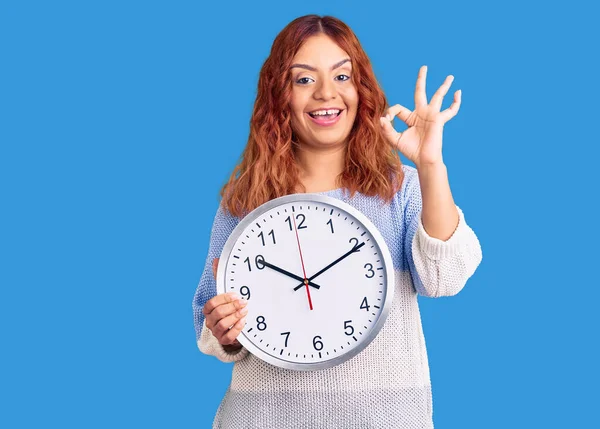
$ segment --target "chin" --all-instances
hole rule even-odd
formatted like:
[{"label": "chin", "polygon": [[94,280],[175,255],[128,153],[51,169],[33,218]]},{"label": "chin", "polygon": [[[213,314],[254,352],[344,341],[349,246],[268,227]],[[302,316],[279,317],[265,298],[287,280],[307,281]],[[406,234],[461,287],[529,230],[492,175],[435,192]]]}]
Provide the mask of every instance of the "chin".
[{"label": "chin", "polygon": [[297,138],[302,142],[309,142],[307,146],[316,147],[334,147],[343,145],[347,142],[350,135],[350,130],[346,133],[335,132],[335,130],[311,130],[303,136],[296,134]]},{"label": "chin", "polygon": [[347,143],[347,139],[336,139],[334,140],[319,140],[313,141],[313,145],[317,146],[318,147],[324,147],[331,148],[345,145]]}]

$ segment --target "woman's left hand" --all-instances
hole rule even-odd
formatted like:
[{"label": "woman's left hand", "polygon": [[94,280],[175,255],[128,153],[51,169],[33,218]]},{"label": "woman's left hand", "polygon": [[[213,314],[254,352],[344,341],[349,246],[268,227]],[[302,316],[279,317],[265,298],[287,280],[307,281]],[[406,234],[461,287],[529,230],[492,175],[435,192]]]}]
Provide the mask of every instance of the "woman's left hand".
[{"label": "woman's left hand", "polygon": [[[426,87],[426,80],[427,66],[421,66],[417,80],[415,94],[415,109],[412,111],[398,104],[389,108],[386,117],[380,118],[384,133],[388,141],[419,168],[443,163],[442,154],[442,137],[444,124],[457,114],[461,103],[461,90],[455,91],[453,104],[444,111],[440,111],[443,100],[449,89],[454,78],[450,74],[432,97],[430,104],[427,104]],[[395,115],[409,126],[403,133],[398,133],[391,124]]]}]

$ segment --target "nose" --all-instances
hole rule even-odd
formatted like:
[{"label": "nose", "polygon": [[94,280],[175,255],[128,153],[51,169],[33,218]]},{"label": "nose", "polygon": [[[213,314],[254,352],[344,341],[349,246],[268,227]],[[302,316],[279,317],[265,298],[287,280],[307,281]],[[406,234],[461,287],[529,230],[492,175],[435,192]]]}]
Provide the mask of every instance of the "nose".
[{"label": "nose", "polygon": [[314,94],[313,93],[314,98],[324,100],[328,100],[336,97],[337,94],[334,82],[327,80],[322,80],[320,84],[316,86]]}]

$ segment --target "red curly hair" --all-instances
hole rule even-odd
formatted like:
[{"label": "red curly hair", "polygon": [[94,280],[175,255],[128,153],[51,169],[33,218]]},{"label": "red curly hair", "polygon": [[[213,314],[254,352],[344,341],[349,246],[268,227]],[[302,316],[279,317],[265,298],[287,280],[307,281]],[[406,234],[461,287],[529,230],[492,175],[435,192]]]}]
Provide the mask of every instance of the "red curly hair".
[{"label": "red curly hair", "polygon": [[260,72],[257,94],[250,123],[249,138],[239,163],[220,192],[224,207],[234,216],[243,217],[255,208],[272,199],[296,192],[299,182],[299,167],[296,161],[294,146],[298,143],[291,126],[291,111],[290,104],[292,85],[290,68],[294,57],[307,38],[318,34],[325,34],[350,56],[353,67],[353,80],[358,92],[358,110],[348,141],[343,172],[338,177],[338,182],[353,195],[357,192],[372,196],[376,195],[389,202],[402,184],[403,176],[399,155],[383,136],[378,118],[386,114],[387,100],[375,77],[370,61],[352,30],[340,20],[330,16],[307,15],[291,21],[275,38],[270,53]]}]

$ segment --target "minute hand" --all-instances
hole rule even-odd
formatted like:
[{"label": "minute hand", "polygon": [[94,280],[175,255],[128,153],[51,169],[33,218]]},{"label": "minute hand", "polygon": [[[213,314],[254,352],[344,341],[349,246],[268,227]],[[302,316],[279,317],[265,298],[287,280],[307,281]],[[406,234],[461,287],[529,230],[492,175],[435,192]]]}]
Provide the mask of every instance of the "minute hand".
[{"label": "minute hand", "polygon": [[[341,261],[348,256],[353,253],[358,252],[361,247],[365,245],[365,241],[355,246],[349,251],[337,259],[321,270],[309,278],[308,279],[309,282]],[[300,284],[293,289],[297,290],[304,286],[304,283]]]}]

